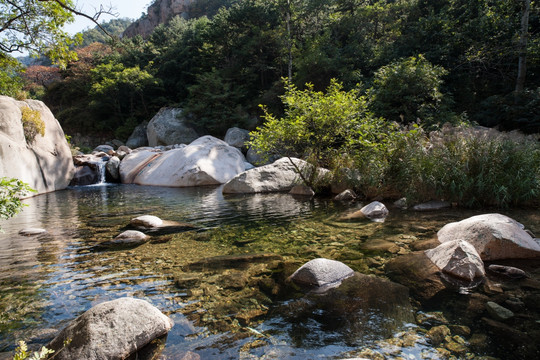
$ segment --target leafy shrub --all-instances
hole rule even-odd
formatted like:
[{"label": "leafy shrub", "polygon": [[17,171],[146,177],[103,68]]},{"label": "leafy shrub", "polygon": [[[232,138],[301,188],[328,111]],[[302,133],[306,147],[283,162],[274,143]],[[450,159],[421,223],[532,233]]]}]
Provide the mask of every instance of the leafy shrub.
[{"label": "leafy shrub", "polygon": [[33,110],[28,107],[21,108],[22,117],[22,121],[25,138],[27,142],[32,142],[39,133],[43,137],[45,134],[45,124],[41,117],[41,113],[37,110]]},{"label": "leafy shrub", "polygon": [[370,99],[370,107],[376,115],[381,116],[391,121],[395,121],[405,124],[419,122],[427,127],[455,121],[455,116],[449,109],[451,100],[441,92],[442,78],[448,72],[443,68],[432,64],[421,55],[403,59],[382,67],[375,73],[372,86],[368,91]]},{"label": "leafy shrub", "polygon": [[54,353],[54,351],[42,346],[41,351],[32,353],[28,351],[27,344],[23,341],[19,341],[18,346],[15,351],[15,356],[14,354],[13,360],[37,360],[48,359],[49,355]]},{"label": "leafy shrub", "polygon": [[34,190],[20,180],[11,178],[1,177],[0,180],[0,219],[7,219],[19,213],[25,205],[21,202],[20,197],[26,195],[30,192],[36,192]]}]

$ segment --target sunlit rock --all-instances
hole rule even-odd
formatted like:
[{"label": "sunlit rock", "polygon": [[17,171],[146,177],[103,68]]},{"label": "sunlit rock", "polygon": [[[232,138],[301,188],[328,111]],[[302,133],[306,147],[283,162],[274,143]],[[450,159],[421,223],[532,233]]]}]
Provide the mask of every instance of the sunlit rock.
[{"label": "sunlit rock", "polygon": [[295,283],[299,285],[317,288],[326,288],[339,285],[343,280],[353,275],[354,271],[342,262],[322,258],[318,258],[310,261],[303,265],[290,276],[290,279]]},{"label": "sunlit rock", "polygon": [[[253,193],[276,192],[289,192],[295,185],[299,185],[302,181],[298,171],[302,171],[303,174],[309,177],[310,173],[314,170],[313,166],[303,160],[295,158],[281,158],[273,163],[249,170],[241,173],[237,175],[225,184],[223,188],[223,193]],[[329,171],[324,169],[317,169],[317,176],[322,177]]]},{"label": "sunlit rock", "polygon": [[159,217],[151,215],[144,215],[131,219],[130,224],[134,226],[139,226],[147,228],[157,227],[162,226],[163,222]]},{"label": "sunlit rock", "polygon": [[485,276],[485,272],[484,265],[479,255],[473,246],[467,242],[462,240],[454,240],[442,244],[433,249],[424,251],[428,258],[444,272],[455,277],[471,281],[476,278]]},{"label": "sunlit rock", "polygon": [[339,201],[350,201],[355,200],[357,196],[353,190],[348,189],[343,191],[334,197],[334,200]]},{"label": "sunlit rock", "polygon": [[119,167],[121,162],[120,158],[116,156],[113,156],[107,161],[106,166],[107,173],[112,179],[116,181],[120,179]]},{"label": "sunlit rock", "polygon": [[[74,320],[55,337],[47,347],[55,351],[54,358],[58,360],[81,360],[125,359],[141,350],[153,341],[166,335],[173,325],[173,321],[156,308],[146,301],[132,298],[120,298],[115,300],[102,303],[93,307]],[[64,343],[68,340],[72,341],[64,348]]]},{"label": "sunlit rock", "polygon": [[[28,184],[39,193],[44,193],[67,188],[75,171],[70,148],[67,142],[62,128],[49,109],[43,102],[35,100],[18,101],[6,96],[0,96],[0,177],[16,178]],[[21,108],[28,108],[39,113],[44,125],[44,136],[37,134],[33,140],[26,140],[23,129]]]},{"label": "sunlit rock", "polygon": [[377,201],[375,201],[363,207],[360,211],[361,212],[368,218],[375,221],[382,221],[388,216],[389,212],[385,205]]},{"label": "sunlit rock", "polygon": [[112,240],[101,242],[98,246],[105,247],[131,247],[141,245],[145,243],[148,239],[147,235],[139,231],[131,230],[127,230],[117,236]]},{"label": "sunlit rock", "polygon": [[145,150],[134,152],[125,157],[120,166],[120,175],[122,183],[131,183],[143,185],[178,187],[184,187],[210,185],[218,185],[226,182],[245,169],[245,158],[239,150],[228,145],[223,141],[210,136],[204,136],[183,147],[163,152],[157,152],[149,150]]},{"label": "sunlit rock", "polygon": [[437,234],[438,240],[442,243],[458,239],[462,239],[473,245],[483,260],[511,259],[512,258],[536,258],[540,257],[540,245],[523,229],[523,225],[512,219],[504,215],[494,213],[475,216],[469,218],[461,221],[448,224],[441,228]]}]

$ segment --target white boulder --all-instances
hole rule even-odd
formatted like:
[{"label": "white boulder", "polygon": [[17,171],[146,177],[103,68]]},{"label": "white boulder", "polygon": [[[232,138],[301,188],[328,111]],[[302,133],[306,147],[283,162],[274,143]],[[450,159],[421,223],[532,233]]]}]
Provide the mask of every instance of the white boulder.
[{"label": "white boulder", "polygon": [[[313,166],[303,160],[295,158],[286,158],[286,157],[275,161],[274,163],[248,170],[237,175],[225,184],[223,188],[223,193],[253,193],[276,192],[289,192],[294,186],[303,183],[298,173],[298,168],[305,173],[312,171]],[[319,170],[319,173],[323,174],[324,170]]]},{"label": "white boulder", "polygon": [[[6,96],[0,96],[0,177],[16,178],[28,184],[39,193],[44,193],[67,188],[75,172],[70,148],[66,140],[65,135],[60,125],[46,105],[42,101],[32,100],[19,101]],[[25,107],[38,111],[45,126],[44,136],[38,134],[33,141],[26,142],[23,130],[21,109]]]},{"label": "white boulder", "polygon": [[389,212],[385,205],[383,203],[376,201],[374,201],[360,209],[360,211],[363,215],[369,219],[376,221],[382,221],[388,216]]},{"label": "white boulder", "polygon": [[[167,334],[173,325],[173,321],[149,303],[143,300],[125,297],[102,303],[93,307],[74,320],[55,337],[47,347],[55,351],[54,358],[58,360],[80,360],[125,359],[143,348],[154,340]],[[72,340],[64,349],[64,342],[68,339]]]},{"label": "white boulder", "polygon": [[245,166],[245,158],[239,150],[228,145],[223,141],[210,136],[204,136],[194,141],[187,146],[163,152],[156,152],[148,150],[137,151],[126,156],[120,164],[120,175],[122,183],[132,183],[142,185],[177,187],[184,187],[208,185],[216,185],[225,183],[244,170]]},{"label": "white boulder", "polygon": [[130,224],[134,226],[139,226],[147,228],[159,227],[159,226],[163,225],[163,222],[159,217],[151,215],[144,215],[131,219]]},{"label": "white boulder", "polygon": [[444,272],[455,277],[471,281],[476,278],[485,276],[485,272],[484,265],[478,253],[474,247],[466,241],[460,240],[453,240],[442,244],[433,249],[426,250],[425,253],[428,258],[438,267]]},{"label": "white boulder", "polygon": [[441,228],[437,234],[438,240],[443,243],[458,239],[468,241],[477,251],[483,260],[492,260],[518,258],[536,258],[540,257],[540,245],[523,229],[523,225],[512,219],[504,215],[494,213],[474,216],[459,222],[450,223]]}]

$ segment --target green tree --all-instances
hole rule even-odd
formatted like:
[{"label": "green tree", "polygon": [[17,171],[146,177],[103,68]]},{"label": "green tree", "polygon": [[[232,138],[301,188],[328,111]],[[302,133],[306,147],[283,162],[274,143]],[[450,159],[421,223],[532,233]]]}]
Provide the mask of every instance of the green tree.
[{"label": "green tree", "polygon": [[0,95],[5,95],[13,97],[16,97],[18,93],[22,89],[23,85],[23,81],[20,76],[20,72],[24,71],[24,67],[17,60],[10,56],[5,54],[0,53]]},{"label": "green tree", "polygon": [[382,67],[375,73],[372,87],[368,91],[370,98],[370,107],[376,114],[389,120],[407,124],[419,121],[427,127],[454,120],[454,116],[448,109],[446,99],[441,90],[443,83],[442,77],[448,72],[441,67],[433,65],[421,55],[407,58]]}]

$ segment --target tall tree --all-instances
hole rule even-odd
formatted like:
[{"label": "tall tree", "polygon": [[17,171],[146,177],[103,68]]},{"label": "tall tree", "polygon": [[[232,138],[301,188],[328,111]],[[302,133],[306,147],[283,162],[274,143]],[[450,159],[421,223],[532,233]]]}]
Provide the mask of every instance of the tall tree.
[{"label": "tall tree", "polygon": [[529,16],[531,1],[529,0],[522,0],[522,7],[521,26],[520,30],[519,51],[518,72],[515,92],[519,92],[523,91],[525,87],[526,73],[527,44],[528,36]]}]

